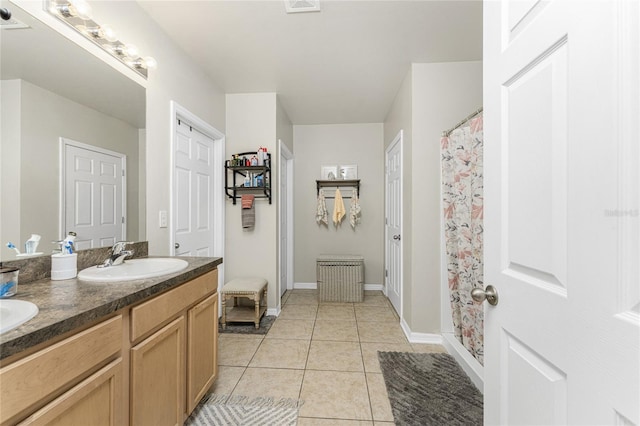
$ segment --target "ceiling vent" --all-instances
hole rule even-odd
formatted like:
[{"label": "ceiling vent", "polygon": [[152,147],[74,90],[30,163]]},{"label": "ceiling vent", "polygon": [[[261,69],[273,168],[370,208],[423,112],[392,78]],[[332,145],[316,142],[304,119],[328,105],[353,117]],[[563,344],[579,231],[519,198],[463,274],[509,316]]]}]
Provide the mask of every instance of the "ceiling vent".
[{"label": "ceiling vent", "polygon": [[286,12],[289,13],[315,12],[320,12],[320,0],[285,0]]}]

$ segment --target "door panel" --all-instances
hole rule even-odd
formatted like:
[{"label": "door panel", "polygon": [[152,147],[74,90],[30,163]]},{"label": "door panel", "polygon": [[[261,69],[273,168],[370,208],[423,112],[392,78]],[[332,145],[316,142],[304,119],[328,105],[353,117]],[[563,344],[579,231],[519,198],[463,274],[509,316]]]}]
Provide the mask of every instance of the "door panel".
[{"label": "door panel", "polygon": [[402,273],[402,244],[401,237],[402,227],[402,163],[401,159],[402,151],[402,134],[400,133],[392,143],[386,155],[386,277],[385,284],[387,296],[398,314],[401,315]]},{"label": "door panel", "polygon": [[174,228],[176,248],[175,255],[180,256],[213,256],[213,230],[213,193],[212,182],[213,140],[184,123],[180,123],[177,128],[174,180],[175,184]]},{"label": "door panel", "polygon": [[72,141],[63,140],[65,155],[65,223],[64,236],[70,231],[76,232],[75,246],[76,250],[110,246],[118,240],[126,239],[124,220],[124,199],[126,199],[126,190],[123,184],[123,172],[126,156],[120,154],[103,152],[99,149],[86,145],[72,143]]},{"label": "door panel", "polygon": [[485,202],[485,282],[496,287],[501,299],[496,307],[485,305],[485,423],[492,424],[640,424],[638,405],[640,398],[640,336],[639,243],[640,155],[637,143],[640,89],[640,8],[637,2],[503,1],[484,2]]}]

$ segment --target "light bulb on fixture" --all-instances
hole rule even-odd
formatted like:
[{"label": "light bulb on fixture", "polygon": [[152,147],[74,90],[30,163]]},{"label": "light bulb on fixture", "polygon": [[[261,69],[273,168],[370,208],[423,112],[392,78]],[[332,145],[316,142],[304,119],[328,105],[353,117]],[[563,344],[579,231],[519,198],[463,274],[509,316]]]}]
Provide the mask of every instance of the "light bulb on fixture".
[{"label": "light bulb on fixture", "polygon": [[140,69],[156,69],[157,67],[157,61],[152,57],[148,56],[148,57],[141,58],[137,58],[133,60],[126,62],[131,66]]},{"label": "light bulb on fixture", "polygon": [[104,39],[110,42],[114,42],[117,41],[117,37],[116,33],[110,26],[106,25],[102,25],[101,28],[103,36]]},{"label": "light bulb on fixture", "polygon": [[127,57],[131,58],[135,58],[139,57],[139,51],[137,47],[135,45],[131,44],[126,44],[124,47],[124,53]]},{"label": "light bulb on fixture", "polygon": [[66,18],[71,18],[75,17],[79,18],[83,20],[91,20],[92,11],[91,7],[86,1],[82,0],[70,0],[66,3],[59,4],[57,3],[53,3],[50,9],[53,13],[57,13]]}]

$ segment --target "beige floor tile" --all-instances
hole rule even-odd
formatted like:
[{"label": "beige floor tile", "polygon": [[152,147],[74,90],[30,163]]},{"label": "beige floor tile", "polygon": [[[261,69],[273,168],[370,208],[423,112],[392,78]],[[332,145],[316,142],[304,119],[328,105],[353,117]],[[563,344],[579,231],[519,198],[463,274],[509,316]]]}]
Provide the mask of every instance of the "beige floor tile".
[{"label": "beige floor tile", "polygon": [[308,417],[299,417],[297,422],[297,426],[373,426],[373,423],[370,421],[346,420],[334,419],[312,418]]},{"label": "beige floor tile", "polygon": [[313,417],[358,420],[372,420],[366,381],[364,373],[348,372],[320,371],[306,370],[302,386],[301,397],[305,402],[300,411],[300,417]]},{"label": "beige floor tile", "polygon": [[300,369],[304,369],[306,364],[309,349],[310,341],[305,340],[269,339],[265,339],[258,349],[249,366],[254,367],[281,368]]},{"label": "beige floor tile", "polygon": [[400,320],[396,316],[395,312],[390,307],[386,306],[370,306],[355,306],[355,312],[357,321],[382,321],[397,322]]},{"label": "beige floor tile", "polygon": [[375,421],[374,424],[374,426],[395,426],[395,423],[393,422],[383,422]]},{"label": "beige floor tile", "polygon": [[377,351],[383,351],[412,352],[411,346],[407,343],[370,343],[362,342],[360,343],[363,359],[364,367],[366,372],[381,373]]},{"label": "beige floor tile", "polygon": [[307,370],[355,371],[360,372],[364,371],[363,367],[361,350],[359,342],[346,342],[326,341],[312,340],[306,367]]},{"label": "beige floor tile", "polygon": [[353,321],[356,319],[353,304],[321,304],[318,309],[317,314],[317,319],[326,320],[346,320]]},{"label": "beige floor tile", "polygon": [[218,364],[222,366],[235,366],[246,367],[249,363],[263,340],[262,338],[248,338],[237,334],[238,337],[229,337],[221,335],[219,339]]},{"label": "beige floor tile", "polygon": [[214,383],[208,392],[209,393],[214,393],[220,395],[230,395],[240,379],[246,368],[244,367],[222,366],[218,366],[218,374]]},{"label": "beige floor tile", "polygon": [[293,288],[292,293],[297,294],[304,294],[317,296],[318,292],[318,290],[316,289],[294,289]]},{"label": "beige floor tile", "polygon": [[245,372],[234,390],[233,395],[240,395],[252,397],[258,397],[289,398],[298,399],[304,374],[304,370],[261,368],[253,368],[249,367]]},{"label": "beige floor tile", "polygon": [[395,322],[372,322],[358,321],[357,325],[359,337],[361,342],[401,343],[408,343],[408,342],[399,324]]},{"label": "beige floor tile", "polygon": [[267,340],[272,338],[297,339],[310,340],[313,332],[314,324],[314,320],[296,320],[282,319],[278,318],[271,327],[265,338]]},{"label": "beige floor tile", "polygon": [[312,340],[350,341],[353,342],[358,342],[358,332],[357,323],[354,321],[320,320],[316,320]]},{"label": "beige floor tile", "polygon": [[318,305],[285,305],[282,309],[278,318],[280,320],[297,320],[299,319],[312,320],[316,319],[318,309]]},{"label": "beige floor tile", "polygon": [[362,305],[373,306],[389,306],[389,302],[386,296],[385,296],[381,294],[370,294],[372,295],[365,294],[365,297],[363,303],[362,301]]},{"label": "beige floor tile", "polygon": [[371,407],[373,418],[376,421],[389,421],[393,422],[394,419],[385,384],[384,379],[381,373],[367,373],[366,376]]},{"label": "beige floor tile", "polygon": [[420,353],[448,353],[444,346],[436,344],[418,344],[412,343],[411,346],[413,352]]},{"label": "beige floor tile", "polygon": [[288,299],[291,294],[291,291],[287,290],[284,295],[282,295],[281,300],[281,304],[283,307],[286,303]]},{"label": "beige floor tile", "polygon": [[308,293],[295,293],[296,289],[287,300],[286,304],[289,305],[297,304],[316,305],[318,304],[318,299],[316,294]]}]

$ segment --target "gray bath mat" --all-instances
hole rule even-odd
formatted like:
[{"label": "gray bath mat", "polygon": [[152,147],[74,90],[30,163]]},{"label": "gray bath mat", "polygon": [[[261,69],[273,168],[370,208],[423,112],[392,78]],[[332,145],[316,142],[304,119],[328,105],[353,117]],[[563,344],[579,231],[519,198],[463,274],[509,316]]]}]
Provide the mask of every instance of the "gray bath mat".
[{"label": "gray bath mat", "polygon": [[483,396],[456,362],[449,354],[433,353],[377,352],[390,401],[396,425],[483,425]]},{"label": "gray bath mat", "polygon": [[266,397],[251,398],[244,396],[217,395],[212,394],[203,400],[185,422],[184,426],[269,426],[273,425],[284,426],[295,426],[297,422],[298,412],[302,402],[294,399],[277,399]]},{"label": "gray bath mat", "polygon": [[225,331],[224,331],[219,323],[219,333],[253,334],[267,334],[272,325],[277,317],[275,316],[271,316],[263,315],[261,319],[259,328],[256,330],[254,323],[244,322],[227,322]]}]

